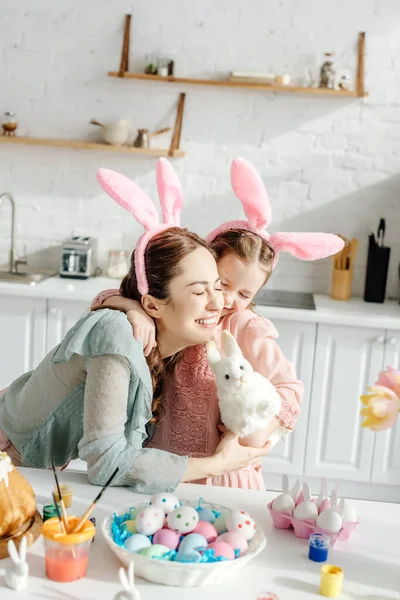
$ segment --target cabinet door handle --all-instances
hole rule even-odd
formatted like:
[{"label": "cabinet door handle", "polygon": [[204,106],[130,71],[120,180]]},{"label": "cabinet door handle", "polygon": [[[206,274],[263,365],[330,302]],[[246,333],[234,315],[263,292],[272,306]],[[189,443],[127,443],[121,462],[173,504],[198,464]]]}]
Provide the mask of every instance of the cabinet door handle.
[{"label": "cabinet door handle", "polygon": [[391,337],[388,339],[388,343],[391,345],[395,345],[397,342],[397,338],[395,337]]},{"label": "cabinet door handle", "polygon": [[380,335],[375,338],[375,341],[380,344],[384,343],[384,341],[385,339],[383,335]]}]

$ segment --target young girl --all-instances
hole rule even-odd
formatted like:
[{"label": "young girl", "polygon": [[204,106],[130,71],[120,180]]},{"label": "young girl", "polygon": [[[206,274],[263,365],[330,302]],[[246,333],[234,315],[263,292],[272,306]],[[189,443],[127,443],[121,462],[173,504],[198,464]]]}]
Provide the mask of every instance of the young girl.
[{"label": "young girl", "polygon": [[195,458],[142,447],[159,415],[157,391],[164,376],[174,363],[175,357],[183,348],[209,341],[219,320],[223,299],[215,260],[206,243],[196,235],[179,227],[182,198],[179,183],[168,161],[160,161],[157,176],[165,224],[159,225],[156,210],[150,199],[125,177],[111,171],[99,170],[99,180],[104,189],[127,208],[147,230],[140,239],[132,256],[131,267],[121,289],[125,297],[140,301],[146,313],[154,319],[157,332],[157,350],[145,361],[141,343],[134,340],[126,316],[117,311],[101,310],[82,317],[60,344],[49,353],[35,370],[19,377],[0,396],[0,450],[7,449],[16,463],[31,467],[50,468],[52,459],[58,467],[79,456],[87,462],[89,482],[103,486],[118,466],[120,471],[112,484],[131,486],[136,491],[148,494],[175,489],[180,482],[221,474],[253,463],[268,452],[268,444],[258,449],[241,447],[234,435],[227,436],[209,457]]},{"label": "young girl", "polygon": [[[271,380],[282,400],[281,411],[269,428],[240,441],[245,446],[262,446],[274,430],[282,426],[288,431],[293,429],[299,414],[299,405],[303,392],[303,386],[297,379],[292,365],[284,356],[276,342],[277,332],[271,322],[254,314],[250,309],[253,296],[268,280],[277,261],[278,252],[284,250],[306,260],[326,257],[339,251],[344,244],[339,237],[328,234],[276,234],[271,236],[265,231],[271,219],[268,197],[262,181],[253,167],[241,158],[232,163],[231,175],[233,190],[242,203],[248,220],[225,223],[211,233],[208,237],[217,257],[218,270],[224,295],[224,307],[216,334],[217,341],[222,330],[227,329],[235,336],[245,357],[255,369]],[[213,375],[208,365],[204,345],[187,348],[167,380],[163,395],[163,415],[148,446],[181,454],[203,457],[212,454],[220,441],[218,405]],[[99,295],[92,303],[92,310],[102,305],[126,311],[134,330],[135,338],[144,340],[145,353],[149,353],[153,345],[152,329],[154,325],[142,313],[140,306],[125,297],[122,284],[121,297],[116,297],[118,290],[109,290]],[[265,489],[260,464],[196,482],[254,489]]]}]

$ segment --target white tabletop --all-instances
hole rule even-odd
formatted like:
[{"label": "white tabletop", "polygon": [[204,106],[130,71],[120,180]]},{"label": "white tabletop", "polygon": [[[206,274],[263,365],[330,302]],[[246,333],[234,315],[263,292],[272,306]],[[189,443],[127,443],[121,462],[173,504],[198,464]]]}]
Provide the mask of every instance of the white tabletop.
[{"label": "white tabletop", "polygon": [[[136,580],[143,600],[194,600],[198,599],[217,600],[254,600],[260,591],[276,592],[280,600],[309,600],[319,597],[320,565],[309,561],[307,541],[295,538],[293,532],[274,529],[266,505],[276,494],[183,484],[177,489],[177,496],[182,500],[196,500],[200,497],[223,505],[248,511],[267,535],[268,542],[265,550],[239,572],[235,578],[224,584],[203,588],[176,588],[155,585],[140,579]],[[384,600],[400,598],[400,505],[365,501],[353,501],[361,522],[350,541],[341,543],[329,553],[329,562],[344,569],[344,586],[341,598],[360,600]],[[14,592],[3,586],[5,570],[11,559],[0,560],[0,600],[33,598],[43,600],[112,600],[119,588],[118,577],[119,561],[106,544],[99,529],[92,546],[87,577],[74,583],[54,583],[45,577],[43,539],[39,538],[27,551],[30,570],[28,589],[20,592]],[[88,484],[86,474],[62,472],[59,480],[72,484],[74,491],[73,507],[68,513],[81,515],[99,491]],[[99,526],[103,518],[118,508],[147,498],[134,494],[123,488],[111,488],[105,493],[93,515]],[[39,509],[49,502],[54,482],[52,472],[29,469],[20,470],[34,487]]]}]

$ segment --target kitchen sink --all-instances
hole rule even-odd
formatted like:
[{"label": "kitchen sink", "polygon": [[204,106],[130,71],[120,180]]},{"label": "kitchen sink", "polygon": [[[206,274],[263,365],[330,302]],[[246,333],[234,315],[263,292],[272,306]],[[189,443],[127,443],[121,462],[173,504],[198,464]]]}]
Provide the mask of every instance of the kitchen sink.
[{"label": "kitchen sink", "polygon": [[255,304],[261,306],[270,306],[290,308],[313,310],[317,310],[314,303],[313,294],[309,293],[284,291],[280,290],[275,290],[261,289],[254,298]]},{"label": "kitchen sink", "polygon": [[5,281],[14,283],[29,284],[36,284],[57,274],[55,271],[49,270],[39,270],[41,271],[25,272],[19,272],[13,273],[9,271],[0,271],[0,281]]}]

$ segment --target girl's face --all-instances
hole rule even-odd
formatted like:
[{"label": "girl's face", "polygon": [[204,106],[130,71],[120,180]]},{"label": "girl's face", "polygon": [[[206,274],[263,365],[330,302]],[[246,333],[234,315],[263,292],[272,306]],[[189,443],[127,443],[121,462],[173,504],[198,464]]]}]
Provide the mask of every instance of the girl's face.
[{"label": "girl's face", "polygon": [[206,343],[212,339],[215,328],[218,324],[224,301],[217,267],[214,257],[205,247],[198,247],[180,262],[181,273],[171,281],[169,287],[170,293],[168,301],[152,299],[157,308],[157,314],[152,314],[157,320],[157,328],[163,352],[171,353],[188,346]]},{"label": "girl's face", "polygon": [[221,316],[223,317],[231,313],[247,308],[253,298],[260,288],[265,284],[267,277],[266,271],[261,267],[259,263],[249,263],[242,260],[235,254],[231,252],[226,252],[218,261],[218,268],[224,299],[224,307]]}]

